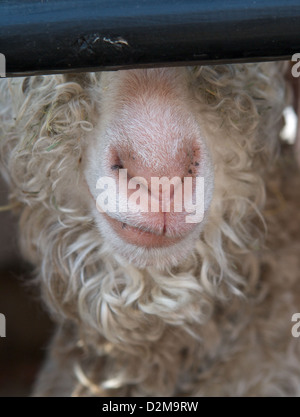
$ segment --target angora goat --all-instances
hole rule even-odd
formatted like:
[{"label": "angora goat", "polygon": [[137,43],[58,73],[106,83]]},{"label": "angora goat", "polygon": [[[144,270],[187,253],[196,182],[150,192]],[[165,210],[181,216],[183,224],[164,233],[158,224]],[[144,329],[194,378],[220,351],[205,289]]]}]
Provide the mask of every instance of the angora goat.
[{"label": "angora goat", "polygon": [[[2,171],[10,187],[10,204],[20,216],[20,243],[23,255],[36,267],[36,282],[40,286],[42,297],[58,326],[47,360],[37,381],[33,396],[300,396],[300,340],[292,336],[292,316],[300,310],[300,216],[298,208],[300,181],[291,153],[283,152],[279,137],[283,111],[288,95],[282,64],[276,63],[249,64],[138,70],[46,76],[1,81],[1,159]],[[153,177],[204,179],[204,216],[201,222],[189,223],[185,221],[187,211],[157,211],[102,212],[95,205],[100,192],[96,185],[99,178],[108,177],[118,182],[118,172],[126,169],[130,178],[142,177],[148,181]],[[161,203],[165,195],[159,191],[156,197]],[[120,190],[116,199],[124,202],[124,196]]]}]

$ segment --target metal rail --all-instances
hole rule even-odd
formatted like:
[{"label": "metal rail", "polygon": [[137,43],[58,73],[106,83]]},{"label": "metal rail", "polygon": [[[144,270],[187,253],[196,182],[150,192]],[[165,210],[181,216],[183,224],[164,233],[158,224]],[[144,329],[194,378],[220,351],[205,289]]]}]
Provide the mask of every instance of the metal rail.
[{"label": "metal rail", "polygon": [[132,68],[174,65],[203,64],[289,59],[295,53],[300,53],[300,0],[129,0],[5,0],[0,2],[0,52],[6,56],[6,76],[14,76],[96,70],[113,70],[123,68]]}]

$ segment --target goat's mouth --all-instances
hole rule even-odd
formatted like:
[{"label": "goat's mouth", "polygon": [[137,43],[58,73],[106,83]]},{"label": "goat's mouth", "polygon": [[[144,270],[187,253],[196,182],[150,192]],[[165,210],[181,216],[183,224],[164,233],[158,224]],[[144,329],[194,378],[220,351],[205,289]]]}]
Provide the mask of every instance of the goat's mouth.
[{"label": "goat's mouth", "polygon": [[[165,225],[159,233],[159,231],[149,230],[145,228],[132,226],[127,223],[123,221],[120,221],[110,216],[104,212],[98,213],[103,216],[110,225],[115,232],[126,242],[133,245],[148,248],[153,248],[166,247],[171,246],[181,241],[186,235],[186,233],[181,233],[177,235],[167,236],[166,234]],[[96,200],[91,192],[89,187],[86,183],[89,194],[97,206]]]},{"label": "goat's mouth", "polygon": [[135,227],[128,224],[124,222],[119,221],[109,216],[105,213],[102,213],[113,229],[122,239],[128,243],[138,246],[149,248],[153,248],[166,247],[173,245],[181,240],[183,236],[173,237],[169,237],[165,235],[164,230],[161,234],[156,232],[147,230],[140,227]]}]

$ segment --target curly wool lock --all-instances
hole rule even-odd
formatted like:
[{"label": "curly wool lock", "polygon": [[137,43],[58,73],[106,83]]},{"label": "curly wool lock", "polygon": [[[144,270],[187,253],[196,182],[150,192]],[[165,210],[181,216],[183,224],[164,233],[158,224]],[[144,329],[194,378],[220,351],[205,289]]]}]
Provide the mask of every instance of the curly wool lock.
[{"label": "curly wool lock", "polygon": [[[299,369],[289,356],[293,370],[284,370],[285,354],[267,360],[268,348],[263,345],[252,353],[245,348],[264,325],[258,318],[269,282],[263,286],[262,266],[265,261],[262,251],[265,221],[261,212],[265,204],[265,186],[268,164],[278,152],[278,136],[285,99],[285,86],[281,64],[262,63],[180,69],[189,87],[193,106],[213,160],[215,183],[213,197],[205,225],[189,255],[178,264],[176,257],[166,253],[165,248],[152,248],[157,264],[148,266],[148,249],[136,247],[133,255],[129,244],[126,256],[118,254],[107,236],[99,233],[87,198],[81,161],[101,114],[103,90],[100,73],[37,77],[0,82],[0,94],[6,99],[1,113],[1,147],[2,169],[10,187],[10,204],[18,206],[20,217],[20,240],[23,255],[36,266],[36,282],[41,286],[42,296],[60,329],[53,343],[52,352],[37,385],[35,395],[295,395],[299,394]],[[268,304],[269,316],[276,317],[290,296],[284,294],[277,307],[272,300]],[[267,334],[264,343],[268,343],[276,336]],[[273,324],[263,327],[271,333]],[[142,70],[149,73],[162,70]],[[262,365],[258,372],[257,361]],[[283,324],[278,320],[278,328]]]}]

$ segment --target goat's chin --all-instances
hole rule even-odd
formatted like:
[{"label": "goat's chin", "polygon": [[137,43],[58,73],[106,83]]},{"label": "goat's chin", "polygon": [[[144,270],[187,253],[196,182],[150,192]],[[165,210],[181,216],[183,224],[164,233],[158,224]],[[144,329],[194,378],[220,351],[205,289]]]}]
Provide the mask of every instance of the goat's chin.
[{"label": "goat's chin", "polygon": [[154,267],[161,270],[168,268],[179,266],[183,262],[190,256],[195,247],[195,243],[199,237],[202,228],[202,224],[197,225],[192,232],[180,239],[170,241],[168,245],[160,245],[162,244],[147,246],[129,243],[117,233],[114,227],[102,216],[97,215],[97,226],[106,243],[112,250],[114,258],[121,264],[132,264],[141,269],[148,267]]},{"label": "goat's chin", "polygon": [[180,265],[190,254],[194,247],[196,239],[188,235],[186,238],[179,242],[166,247],[155,247],[149,248],[141,246],[133,245],[123,241],[116,241],[113,239],[109,242],[117,253],[115,253],[115,258],[120,262],[128,262],[141,269],[148,267],[153,267],[162,270]]}]

